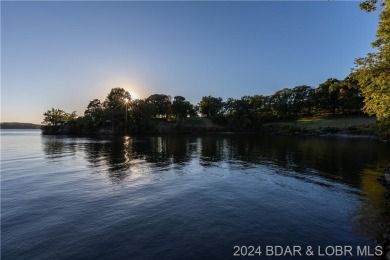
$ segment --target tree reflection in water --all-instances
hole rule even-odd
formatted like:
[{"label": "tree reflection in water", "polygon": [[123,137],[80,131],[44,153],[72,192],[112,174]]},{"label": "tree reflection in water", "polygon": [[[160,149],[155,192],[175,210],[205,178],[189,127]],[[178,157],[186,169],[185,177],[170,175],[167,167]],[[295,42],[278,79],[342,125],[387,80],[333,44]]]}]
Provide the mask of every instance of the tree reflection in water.
[{"label": "tree reflection in water", "polygon": [[129,136],[106,139],[51,137],[43,137],[43,150],[47,157],[53,161],[63,156],[72,156],[78,151],[82,152],[87,162],[88,166],[92,168],[94,173],[107,173],[108,178],[114,183],[120,183],[136,174],[150,174],[161,175],[168,171],[186,175],[185,167],[189,166],[200,169],[214,167],[213,172],[218,173],[218,169],[226,169],[237,172],[252,168],[256,171],[260,167],[264,167],[274,174],[283,175],[319,185],[331,189],[341,188],[357,194],[361,197],[361,207],[358,207],[351,218],[356,229],[368,236],[377,238],[381,228],[389,222],[390,211],[385,198],[385,190],[376,180],[377,176],[381,175],[384,168],[389,164],[390,150],[386,144],[371,140],[283,136],[270,136],[234,135],[222,136],[218,135],[204,136],[173,136],[168,135],[144,137]]}]

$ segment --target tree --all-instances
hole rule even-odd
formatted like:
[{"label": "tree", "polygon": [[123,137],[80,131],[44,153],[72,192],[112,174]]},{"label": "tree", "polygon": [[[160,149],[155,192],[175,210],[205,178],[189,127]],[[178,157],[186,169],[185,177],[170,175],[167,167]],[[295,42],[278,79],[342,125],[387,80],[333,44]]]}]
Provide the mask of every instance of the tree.
[{"label": "tree", "polygon": [[111,123],[114,128],[122,128],[124,124],[123,122],[127,120],[126,116],[128,107],[131,101],[131,97],[130,93],[122,88],[113,88],[107,96],[103,104],[105,115],[105,117],[111,119]]},{"label": "tree", "polygon": [[268,121],[272,118],[272,114],[271,99],[269,96],[255,95],[251,97],[250,96],[251,110],[251,117],[253,118],[253,122],[260,123],[262,123]]},{"label": "tree", "polygon": [[357,66],[353,74],[354,78],[358,80],[360,88],[364,97],[364,111],[371,115],[375,115],[380,123],[384,125],[390,126],[390,4],[388,0],[384,0],[379,3],[375,0],[368,0],[360,4],[360,7],[367,12],[375,11],[380,4],[381,11],[379,18],[379,22],[376,40],[372,43],[372,47],[377,49],[377,52],[369,53],[366,57],[356,59],[355,62]]},{"label": "tree", "polygon": [[124,105],[124,101],[128,101],[129,102],[131,101],[131,97],[130,93],[122,88],[113,88],[107,96],[103,104],[104,108],[111,110],[123,110]]},{"label": "tree", "polygon": [[277,117],[286,119],[286,118],[290,117],[290,116],[292,109],[292,93],[291,89],[285,88],[281,90],[276,92],[275,93],[272,97],[272,105]]},{"label": "tree", "polygon": [[154,117],[161,118],[167,118],[168,108],[170,107],[171,103],[171,96],[166,95],[162,94],[153,94],[146,99],[146,102],[154,105],[155,107],[155,113]]},{"label": "tree", "polygon": [[154,105],[149,103],[144,100],[137,99],[132,102],[132,108],[130,112],[130,117],[132,121],[131,130],[135,131],[136,132],[145,132],[151,129],[152,125],[151,121],[153,117],[155,114],[155,109]]},{"label": "tree", "polygon": [[252,96],[244,96],[240,99],[234,99],[230,98],[225,102],[224,107],[224,116],[228,119],[229,127],[233,123],[234,126],[243,129],[250,128],[255,120],[256,114],[255,116],[256,104],[257,104]]},{"label": "tree", "polygon": [[46,125],[53,126],[63,125],[63,124],[71,122],[76,120],[77,116],[76,111],[74,111],[71,113],[67,113],[64,111],[60,109],[56,109],[52,108],[52,109],[47,111],[42,115],[44,115],[44,119],[42,123]]},{"label": "tree", "polygon": [[292,103],[294,114],[294,116],[307,115],[311,114],[312,103],[311,100],[313,98],[314,90],[313,88],[309,86],[304,85],[302,86],[298,86],[293,88],[292,91]]},{"label": "tree", "polygon": [[340,86],[338,100],[340,107],[342,111],[342,114],[347,114],[358,113],[362,111],[363,103],[363,99],[358,82],[358,81],[350,76],[347,76],[345,79],[340,82]]},{"label": "tree", "polygon": [[194,108],[192,104],[188,101],[186,101],[184,97],[180,96],[175,96],[173,101],[172,103],[172,107],[176,116],[176,118],[179,122],[180,120],[181,119],[186,117],[189,115],[194,114]]},{"label": "tree", "polygon": [[315,91],[316,99],[316,103],[317,113],[322,112],[336,114],[336,110],[340,109],[339,108],[338,96],[340,91],[340,81],[334,78],[330,78],[325,81],[326,82],[321,83],[317,89]]},{"label": "tree", "polygon": [[104,110],[103,105],[100,101],[99,99],[95,99],[91,101],[90,101],[88,105],[86,111],[85,109],[84,115],[86,119],[89,123],[87,124],[90,124],[94,126],[99,125],[104,122],[104,113],[103,115]]},{"label": "tree", "polygon": [[222,97],[221,99],[220,97],[216,98],[211,96],[204,96],[199,103],[199,107],[200,111],[201,114],[207,117],[215,117],[220,114],[223,107]]}]

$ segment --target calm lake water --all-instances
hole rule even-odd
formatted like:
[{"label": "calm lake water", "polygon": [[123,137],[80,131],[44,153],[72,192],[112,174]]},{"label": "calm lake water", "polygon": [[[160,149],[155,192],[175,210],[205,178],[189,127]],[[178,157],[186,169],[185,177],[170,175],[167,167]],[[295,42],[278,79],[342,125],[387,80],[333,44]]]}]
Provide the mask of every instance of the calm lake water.
[{"label": "calm lake water", "polygon": [[376,180],[390,162],[390,146],[374,140],[283,136],[250,136],[242,135],[123,137],[111,139],[78,138],[54,136],[42,136],[38,130],[2,130],[1,136],[1,259],[189,259],[220,259],[233,258],[234,245],[326,246],[330,245],[363,246],[375,246],[375,240],[380,240],[390,218],[390,207],[385,195],[386,191]]}]

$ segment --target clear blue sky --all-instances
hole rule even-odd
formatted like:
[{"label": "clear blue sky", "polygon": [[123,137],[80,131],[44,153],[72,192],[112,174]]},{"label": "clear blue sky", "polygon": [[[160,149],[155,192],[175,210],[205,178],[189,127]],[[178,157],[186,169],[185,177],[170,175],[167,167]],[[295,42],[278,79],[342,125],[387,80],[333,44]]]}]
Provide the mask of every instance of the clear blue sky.
[{"label": "clear blue sky", "polygon": [[378,20],[377,13],[368,14],[360,10],[357,2],[317,1],[313,2],[1,2],[1,73],[1,122],[14,121],[40,123],[44,112],[52,107],[62,109],[68,112],[75,110],[82,116],[89,101],[95,98],[104,99],[111,88],[122,87],[141,98],[157,93],[183,96],[196,105],[203,96],[211,95],[224,98],[239,98],[244,95],[262,94],[269,95],[280,89],[304,84],[316,87],[322,82],[331,77],[343,79],[354,66],[354,58],[364,55],[372,50],[370,44],[374,40]]}]

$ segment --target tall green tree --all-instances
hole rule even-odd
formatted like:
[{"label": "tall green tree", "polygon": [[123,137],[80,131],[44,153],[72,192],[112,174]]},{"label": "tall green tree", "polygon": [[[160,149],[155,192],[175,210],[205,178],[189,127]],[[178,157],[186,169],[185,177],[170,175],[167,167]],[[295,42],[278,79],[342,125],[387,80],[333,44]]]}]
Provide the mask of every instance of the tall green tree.
[{"label": "tall green tree", "polygon": [[350,76],[347,76],[344,80],[340,81],[340,87],[339,92],[338,101],[340,105],[341,111],[342,114],[346,114],[361,113],[363,106],[363,97],[358,84],[358,81]]},{"label": "tall green tree", "polygon": [[[129,116],[127,111],[130,107],[131,101],[131,97],[130,93],[122,88],[113,88],[107,96],[103,104],[104,109],[106,118],[111,121],[111,125],[115,128],[123,128],[124,125]],[[127,119],[126,117],[127,114]]]},{"label": "tall green tree", "polygon": [[233,125],[235,127],[241,128],[245,128],[251,125],[251,97],[249,96],[244,96],[240,99],[236,99],[230,98],[224,103],[224,115],[228,121],[229,125]]},{"label": "tall green tree", "polygon": [[203,96],[201,100],[198,105],[201,114],[207,117],[214,117],[218,116],[222,112],[223,104],[222,98],[218,97],[218,98],[210,96]]},{"label": "tall green tree", "polygon": [[107,96],[103,104],[104,108],[111,110],[123,110],[123,106],[124,106],[127,99],[127,103],[131,101],[131,97],[130,93],[122,88],[113,88]]},{"label": "tall green tree", "polygon": [[259,104],[255,102],[255,100],[253,96],[244,96],[240,99],[234,100],[233,107],[234,112],[233,113],[234,117],[233,118],[237,127],[242,129],[246,129],[252,127],[253,124],[256,120],[255,116],[256,105],[258,105]]},{"label": "tall green tree", "polygon": [[340,81],[334,78],[330,78],[325,81],[325,82],[321,83],[317,89],[315,90],[316,100],[316,107],[317,113],[329,113],[336,114],[336,111],[338,111],[339,107],[338,97],[340,89]]},{"label": "tall green tree", "polygon": [[155,107],[155,113],[154,117],[161,118],[167,118],[168,110],[171,105],[171,96],[163,94],[153,94],[146,99],[146,102],[154,105]]},{"label": "tall green tree", "polygon": [[185,118],[189,115],[193,115],[195,113],[193,105],[183,97],[181,96],[175,96],[173,101],[172,104],[172,110],[173,108],[175,115],[176,113],[176,120],[179,121],[184,118]]},{"label": "tall green tree", "polygon": [[366,57],[356,59],[355,64],[356,62],[357,67],[354,72],[354,77],[358,80],[364,99],[364,111],[371,115],[375,115],[381,124],[383,124],[390,128],[390,5],[389,0],[384,0],[379,2],[376,0],[368,0],[360,4],[360,7],[367,12],[371,12],[380,8],[379,22],[376,36],[376,40],[372,43],[372,47],[376,49],[376,52],[369,53]]},{"label": "tall green tree", "polygon": [[292,90],[287,88],[282,89],[276,92],[272,96],[272,106],[276,117],[285,119],[290,117],[292,113],[291,112],[293,111],[292,106],[293,98],[292,94]]},{"label": "tall green tree", "polygon": [[313,97],[314,93],[314,89],[309,86],[303,85],[301,86],[297,86],[292,89],[292,101],[293,113],[295,117],[301,116],[304,115],[310,115],[313,104],[311,101]]},{"label": "tall green tree", "polygon": [[250,97],[251,108],[251,112],[250,112],[254,122],[258,124],[263,123],[272,119],[272,112],[271,99],[269,96],[255,95]]},{"label": "tall green tree", "polygon": [[89,122],[88,123],[88,125],[93,126],[101,125],[104,121],[104,109],[103,105],[99,99],[95,99],[91,101],[90,101],[84,113],[85,121]]},{"label": "tall green tree", "polygon": [[130,128],[133,132],[147,132],[153,128],[152,119],[154,117],[155,113],[155,106],[152,104],[145,101],[146,100],[137,99],[132,102],[132,108],[130,112],[131,125]]}]

